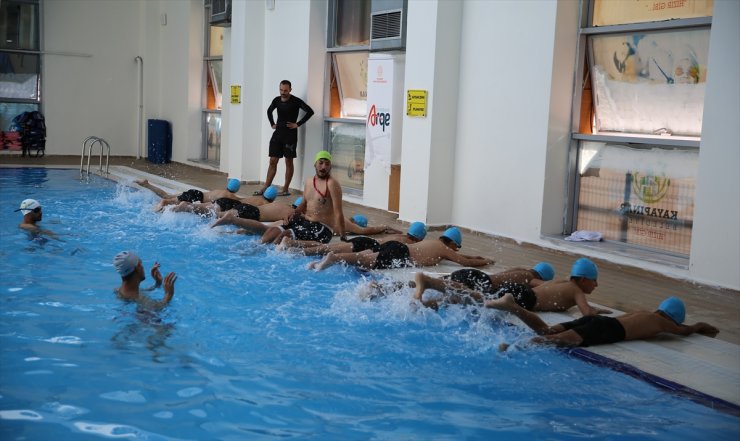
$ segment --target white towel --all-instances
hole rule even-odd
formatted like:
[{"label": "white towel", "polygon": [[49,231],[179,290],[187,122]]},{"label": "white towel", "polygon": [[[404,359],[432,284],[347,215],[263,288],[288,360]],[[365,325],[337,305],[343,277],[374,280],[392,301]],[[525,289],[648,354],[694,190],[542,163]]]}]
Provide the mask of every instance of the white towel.
[{"label": "white towel", "polygon": [[573,232],[570,236],[566,237],[565,236],[565,240],[570,241],[601,241],[603,236],[601,232],[591,231],[582,230]]}]

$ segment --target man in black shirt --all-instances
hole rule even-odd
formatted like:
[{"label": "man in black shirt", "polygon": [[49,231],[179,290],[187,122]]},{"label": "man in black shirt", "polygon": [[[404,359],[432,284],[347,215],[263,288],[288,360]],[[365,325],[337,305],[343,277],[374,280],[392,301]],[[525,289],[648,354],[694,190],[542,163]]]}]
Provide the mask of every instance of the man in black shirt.
[{"label": "man in black shirt", "polygon": [[[270,161],[266,180],[261,189],[254,193],[259,196],[271,185],[276,173],[279,159],[284,156],[286,165],[285,183],[279,195],[290,195],[289,187],[294,171],[293,160],[296,156],[298,128],[311,118],[314,112],[304,101],[290,94],[292,89],[290,81],[282,80],[279,87],[280,95],[273,100],[267,110],[268,119],[274,132],[270,141],[269,150]],[[299,110],[304,110],[304,117],[298,122]],[[273,113],[277,109],[277,123],[273,118]]]}]

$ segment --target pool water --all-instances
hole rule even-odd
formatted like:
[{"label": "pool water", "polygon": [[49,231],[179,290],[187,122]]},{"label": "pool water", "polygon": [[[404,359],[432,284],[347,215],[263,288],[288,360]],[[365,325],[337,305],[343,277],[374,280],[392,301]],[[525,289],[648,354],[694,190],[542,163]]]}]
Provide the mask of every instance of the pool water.
[{"label": "pool water", "polygon": [[[735,439],[740,433],[738,418],[680,398],[618,372],[585,363],[555,349],[527,349],[499,355],[497,344],[527,337],[527,331],[503,324],[498,312],[451,307],[439,313],[412,305],[408,289],[376,302],[362,302],[358,296],[369,277],[339,265],[318,273],[306,269],[309,258],[259,245],[255,237],[230,234],[230,228],[209,229],[208,221],[192,214],[150,211],[157,199],[151,192],[139,191],[98,177],[80,183],[77,170],[0,169],[1,255],[0,278],[0,439],[76,440],[110,438],[165,440],[175,439],[214,440],[279,439],[345,440],[574,439]],[[163,274],[174,270],[178,275],[173,302],[160,313],[147,313],[117,299],[112,290],[121,282],[112,265],[112,256],[129,248],[141,257],[147,270],[160,261]],[[40,200],[44,211],[42,226],[61,235],[63,241],[31,239],[17,227],[22,215],[13,211],[25,197]],[[163,294],[161,289],[151,294],[158,299]]]}]

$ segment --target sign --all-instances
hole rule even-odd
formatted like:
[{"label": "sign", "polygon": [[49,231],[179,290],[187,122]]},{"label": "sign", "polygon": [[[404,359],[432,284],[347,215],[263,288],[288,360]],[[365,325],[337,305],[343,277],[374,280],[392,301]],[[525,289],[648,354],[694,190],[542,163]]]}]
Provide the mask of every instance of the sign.
[{"label": "sign", "polygon": [[394,65],[392,59],[376,59],[370,58],[368,63],[367,111],[366,126],[365,159],[365,169],[369,168],[372,163],[377,162],[385,168],[390,175],[390,165],[392,132],[391,117],[393,113],[393,85]]},{"label": "sign", "polygon": [[240,104],[241,102],[241,86],[237,85],[232,85],[231,88],[231,98],[230,100],[231,104]]},{"label": "sign", "polygon": [[427,90],[407,90],[407,116],[416,117],[426,117],[427,101]]}]

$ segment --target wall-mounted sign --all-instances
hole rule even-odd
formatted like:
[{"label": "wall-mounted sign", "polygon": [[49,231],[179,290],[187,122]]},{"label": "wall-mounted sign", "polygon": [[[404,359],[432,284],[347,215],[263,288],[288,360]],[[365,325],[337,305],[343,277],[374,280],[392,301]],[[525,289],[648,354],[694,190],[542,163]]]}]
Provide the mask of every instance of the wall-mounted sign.
[{"label": "wall-mounted sign", "polygon": [[426,117],[427,103],[427,90],[407,90],[407,116],[418,117]]},{"label": "wall-mounted sign", "polygon": [[230,100],[231,104],[240,104],[241,102],[241,86],[239,85],[232,85],[231,88],[231,98]]}]

